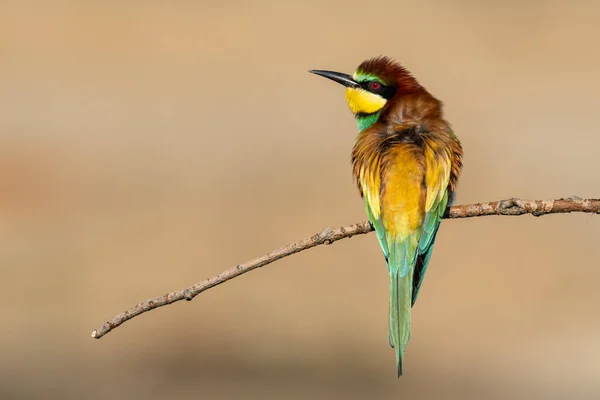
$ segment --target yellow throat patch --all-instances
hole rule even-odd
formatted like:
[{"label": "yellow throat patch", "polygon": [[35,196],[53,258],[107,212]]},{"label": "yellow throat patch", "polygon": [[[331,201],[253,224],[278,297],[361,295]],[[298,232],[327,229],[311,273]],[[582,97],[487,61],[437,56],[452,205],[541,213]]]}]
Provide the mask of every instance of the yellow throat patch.
[{"label": "yellow throat patch", "polygon": [[361,113],[368,114],[374,113],[379,111],[383,108],[387,101],[385,98],[362,89],[352,88],[347,88],[345,94],[348,105],[353,114],[357,114]]}]

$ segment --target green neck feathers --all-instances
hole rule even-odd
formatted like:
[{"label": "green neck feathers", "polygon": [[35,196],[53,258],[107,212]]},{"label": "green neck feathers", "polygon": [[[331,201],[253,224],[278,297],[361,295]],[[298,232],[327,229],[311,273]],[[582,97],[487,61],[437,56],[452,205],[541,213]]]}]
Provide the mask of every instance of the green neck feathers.
[{"label": "green neck feathers", "polygon": [[356,120],[359,131],[360,132],[361,132],[367,129],[375,123],[378,119],[381,113],[381,111],[380,111],[370,114],[360,114],[356,115]]}]

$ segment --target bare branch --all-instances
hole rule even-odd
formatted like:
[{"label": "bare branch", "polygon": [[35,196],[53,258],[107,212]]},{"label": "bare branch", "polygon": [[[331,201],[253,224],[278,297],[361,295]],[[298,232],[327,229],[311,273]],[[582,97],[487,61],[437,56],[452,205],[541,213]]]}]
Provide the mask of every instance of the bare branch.
[{"label": "bare branch", "polygon": [[[283,247],[239,265],[185,289],[169,293],[162,296],[149,299],[117,315],[92,332],[92,338],[100,338],[125,322],[147,311],[183,300],[191,300],[199,294],[224,282],[288,256],[324,244],[330,244],[339,240],[357,235],[369,233],[373,230],[368,222],[360,222],[335,229],[327,228],[310,237]],[[530,214],[537,216],[548,214],[579,212],[600,214],[600,199],[583,199],[575,197],[565,199],[551,200],[528,200],[512,199],[476,204],[452,206],[446,212],[443,218],[464,218],[497,215],[517,215]]]}]

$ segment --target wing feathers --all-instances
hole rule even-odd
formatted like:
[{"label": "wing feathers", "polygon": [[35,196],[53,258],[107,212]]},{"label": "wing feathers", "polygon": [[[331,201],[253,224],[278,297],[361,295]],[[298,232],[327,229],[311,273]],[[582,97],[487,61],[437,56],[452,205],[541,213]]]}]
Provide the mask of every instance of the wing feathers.
[{"label": "wing feathers", "polygon": [[432,250],[442,217],[446,209],[449,195],[448,189],[451,167],[451,159],[449,153],[433,141],[426,141],[424,153],[427,165],[426,179],[427,185],[427,194],[426,213],[423,224],[422,233],[419,244],[419,252],[415,270],[412,304],[415,304],[432,252]]}]

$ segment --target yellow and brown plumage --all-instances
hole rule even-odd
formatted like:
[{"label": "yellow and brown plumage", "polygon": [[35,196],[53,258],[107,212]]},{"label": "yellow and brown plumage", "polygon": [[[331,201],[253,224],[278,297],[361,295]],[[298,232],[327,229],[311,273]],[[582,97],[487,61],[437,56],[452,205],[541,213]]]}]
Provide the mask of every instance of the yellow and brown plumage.
[{"label": "yellow and brown plumage", "polygon": [[346,99],[351,110],[355,115],[360,132],[352,153],[353,174],[362,197],[369,220],[374,227],[387,262],[390,279],[390,318],[389,341],[396,351],[398,375],[402,375],[402,362],[405,348],[410,338],[410,315],[426,270],[440,222],[447,206],[451,201],[462,166],[462,147],[442,113],[442,103],[433,96],[401,65],[387,57],[378,57],[361,63],[353,76],[331,71],[310,71],[346,85]]}]

